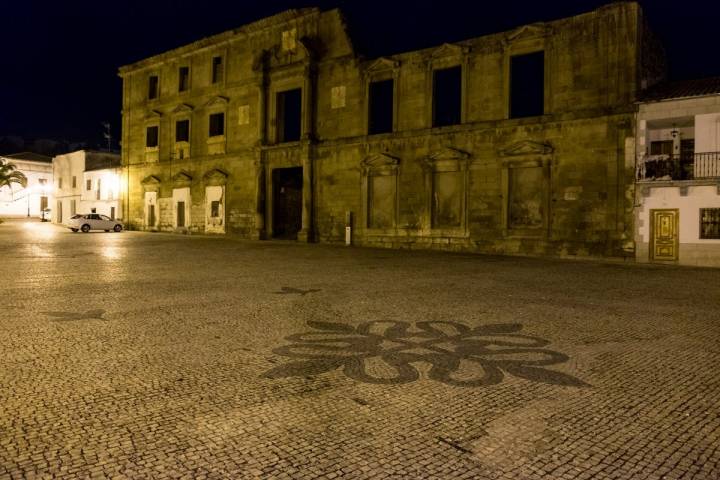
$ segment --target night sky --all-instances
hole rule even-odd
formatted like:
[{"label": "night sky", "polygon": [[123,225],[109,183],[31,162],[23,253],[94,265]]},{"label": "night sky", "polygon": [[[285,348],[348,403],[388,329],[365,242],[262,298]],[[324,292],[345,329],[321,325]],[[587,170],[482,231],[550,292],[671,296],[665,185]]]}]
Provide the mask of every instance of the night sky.
[{"label": "night sky", "polygon": [[[325,9],[340,7],[347,17],[356,50],[368,57],[411,50],[507,30],[528,23],[551,20],[588,11],[609,2],[597,0],[572,0],[472,2],[458,0],[395,2],[388,0],[340,1],[318,0],[314,2],[236,0],[232,1],[149,0],[120,2],[59,0],[55,1],[24,1],[2,0],[0,19],[0,137],[6,135],[99,143],[102,136],[102,120],[110,121],[116,140],[120,134],[121,82],[117,75],[118,67],[291,8],[315,6]],[[720,60],[717,22],[720,2],[689,0],[682,1],[648,0],[642,3],[653,29],[663,41],[669,58],[671,80],[720,75]]]}]

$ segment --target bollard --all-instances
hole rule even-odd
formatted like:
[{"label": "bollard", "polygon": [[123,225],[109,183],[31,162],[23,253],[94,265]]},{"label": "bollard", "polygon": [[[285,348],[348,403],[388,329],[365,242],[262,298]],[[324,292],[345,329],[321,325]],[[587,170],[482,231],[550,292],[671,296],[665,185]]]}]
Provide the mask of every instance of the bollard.
[{"label": "bollard", "polygon": [[346,246],[350,246],[352,242],[352,211],[346,211],[345,224],[345,242]]}]

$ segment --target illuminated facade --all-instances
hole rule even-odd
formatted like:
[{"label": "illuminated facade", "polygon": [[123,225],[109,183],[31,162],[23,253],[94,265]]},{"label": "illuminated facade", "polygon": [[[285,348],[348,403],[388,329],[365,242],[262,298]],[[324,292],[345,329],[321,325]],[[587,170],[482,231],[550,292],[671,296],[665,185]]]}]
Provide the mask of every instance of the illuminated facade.
[{"label": "illuminated facade", "polygon": [[55,183],[54,207],[52,213],[52,222],[61,224],[74,214],[96,213],[106,215],[112,218],[122,219],[120,181],[121,170],[120,165],[120,155],[111,153],[86,150],[78,151],[54,157],[53,164]]},{"label": "illuminated facade", "polygon": [[523,26],[514,30],[370,60],[355,52],[340,11],[311,8],[288,11],[122,67],[123,91],[122,156],[127,222],[131,228],[204,233],[230,233],[252,239],[278,238],[304,241],[343,242],[349,224],[353,244],[399,248],[426,248],[512,254],[633,256],[634,103],[642,90],[664,78],[664,56],[636,2],[618,2],[572,18]]},{"label": "illuminated facade", "polygon": [[27,186],[24,188],[14,183],[11,187],[4,186],[0,190],[0,217],[43,217],[43,210],[47,211],[51,206],[51,198],[53,191],[53,169],[50,157],[33,153],[25,152],[0,157],[6,161],[15,165],[18,171],[22,172],[27,177]]}]

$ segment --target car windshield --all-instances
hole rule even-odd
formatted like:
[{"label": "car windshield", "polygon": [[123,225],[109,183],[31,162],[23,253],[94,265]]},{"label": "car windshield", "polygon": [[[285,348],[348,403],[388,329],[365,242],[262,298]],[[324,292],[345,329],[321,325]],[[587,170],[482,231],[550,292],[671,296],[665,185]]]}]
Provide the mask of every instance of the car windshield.
[{"label": "car windshield", "polygon": [[71,216],[71,219],[76,219],[81,218],[84,216],[80,214],[76,214],[76,215]]},{"label": "car windshield", "polygon": [[103,220],[109,221],[110,219],[110,218],[104,215],[100,215],[100,218]]}]

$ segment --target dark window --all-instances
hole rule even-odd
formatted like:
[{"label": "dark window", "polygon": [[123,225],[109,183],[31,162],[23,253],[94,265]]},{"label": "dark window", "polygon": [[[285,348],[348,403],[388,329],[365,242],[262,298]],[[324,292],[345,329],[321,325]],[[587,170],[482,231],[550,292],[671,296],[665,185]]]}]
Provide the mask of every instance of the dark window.
[{"label": "dark window", "polygon": [[38,182],[41,185],[46,185],[47,183],[47,179],[39,179]]},{"label": "dark window", "polygon": [[61,189],[62,189],[62,178],[58,178],[58,188]]},{"label": "dark window", "polygon": [[214,218],[220,216],[219,212],[220,208],[220,202],[218,201],[211,201],[211,214],[210,216]]},{"label": "dark window", "polygon": [[157,147],[159,143],[159,126],[148,126],[146,130],[146,147]]},{"label": "dark window", "polygon": [[700,239],[720,239],[720,208],[702,208],[700,211]]},{"label": "dark window", "polygon": [[301,101],[301,88],[277,93],[277,116],[278,142],[288,142],[300,140],[301,132],[301,116],[302,112]]},{"label": "dark window", "polygon": [[159,79],[157,75],[153,75],[149,77],[148,86],[148,99],[154,99],[158,97],[158,91]]},{"label": "dark window", "polygon": [[189,67],[184,66],[179,68],[179,77],[178,90],[181,92],[188,90],[189,86]]},{"label": "dark window", "polygon": [[217,56],[212,58],[212,84],[217,83],[221,81],[223,76],[223,60],[221,56]]},{"label": "dark window", "polygon": [[47,209],[48,207],[48,197],[46,196],[41,196],[40,199],[40,210],[43,211]]},{"label": "dark window", "polygon": [[393,101],[394,79],[389,79],[381,81],[371,82],[369,88],[368,134],[376,134],[392,132],[393,126]]},{"label": "dark window", "polygon": [[540,51],[528,54],[511,57],[510,70],[510,117],[515,118],[544,115],[544,52]]},{"label": "dark window", "polygon": [[77,181],[76,176],[73,176],[72,179],[72,188],[77,188]]},{"label": "dark window", "polygon": [[461,124],[462,72],[461,66],[433,71],[433,127]]},{"label": "dark window", "polygon": [[189,142],[189,120],[185,119],[186,120],[180,120],[176,121],[176,129],[175,142]]},{"label": "dark window", "polygon": [[92,190],[92,180],[90,179],[89,178],[86,182],[86,190],[88,191]]},{"label": "dark window", "polygon": [[211,137],[224,135],[224,113],[220,112],[209,115],[209,136]]},{"label": "dark window", "polygon": [[668,140],[666,141],[652,141],[650,147],[650,155],[671,155],[673,152],[673,140]]},{"label": "dark window", "polygon": [[99,200],[101,199],[101,179],[98,179],[97,182],[96,199]]}]

